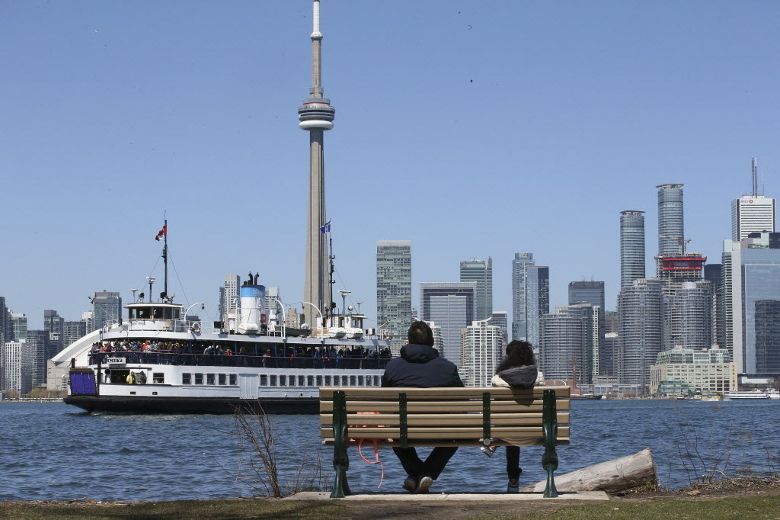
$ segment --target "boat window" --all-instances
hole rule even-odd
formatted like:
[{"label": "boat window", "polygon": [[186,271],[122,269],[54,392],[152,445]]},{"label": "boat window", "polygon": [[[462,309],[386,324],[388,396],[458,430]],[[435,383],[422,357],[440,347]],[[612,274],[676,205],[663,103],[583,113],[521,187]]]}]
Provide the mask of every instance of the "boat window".
[{"label": "boat window", "polygon": [[149,310],[145,308],[137,308],[139,309],[135,309],[137,319],[149,319],[150,315],[149,314]]},{"label": "boat window", "polygon": [[202,385],[203,383],[203,374],[199,373],[196,373],[195,376],[195,384],[198,385]]},{"label": "boat window", "polygon": [[153,307],[153,318],[156,319],[161,319],[162,317],[162,312],[163,310],[164,309],[155,307],[154,309]]},{"label": "boat window", "polygon": [[314,376],[307,376],[307,385],[310,386],[314,386]]},{"label": "boat window", "polygon": [[374,376],[374,386],[380,386],[380,376]]},{"label": "boat window", "polygon": [[279,386],[287,386],[287,379],[286,375],[280,375],[279,378]]},{"label": "boat window", "polygon": [[349,377],[349,385],[352,386],[356,386],[357,384],[357,379],[355,375]]},{"label": "boat window", "polygon": [[168,319],[168,320],[172,319],[172,308],[164,308],[163,311],[163,315],[164,319]]},{"label": "boat window", "polygon": [[325,378],[325,386],[331,386],[331,377],[330,375],[326,375]]},{"label": "boat window", "polygon": [[164,382],[164,373],[153,373],[153,383],[158,384],[163,384]]},{"label": "boat window", "polygon": [[298,386],[305,386],[305,376],[301,375],[299,375],[298,378]]},{"label": "boat window", "polygon": [[206,384],[209,385],[214,385],[215,383],[215,375],[211,373],[206,375]]},{"label": "boat window", "polygon": [[270,378],[270,386],[277,386],[277,376],[275,375],[271,375]]},{"label": "boat window", "polygon": [[362,376],[358,376],[358,385],[360,386],[364,386],[365,384],[364,380],[364,376],[360,375]]},{"label": "boat window", "polygon": [[323,386],[323,380],[322,376],[318,375],[317,377],[316,375],[316,384],[318,387]]},{"label": "boat window", "polygon": [[229,384],[233,386],[236,386],[237,384],[237,375],[235,374],[229,374]]},{"label": "boat window", "polygon": [[219,374],[218,377],[219,385],[226,385],[226,374]]},{"label": "boat window", "polygon": [[189,373],[183,373],[182,376],[182,384],[185,385],[190,385],[191,383],[191,374]]},{"label": "boat window", "polygon": [[268,386],[268,376],[264,374],[261,374],[260,377],[260,386]]},{"label": "boat window", "polygon": [[341,376],[341,386],[348,386],[348,376],[344,375],[345,376]]}]

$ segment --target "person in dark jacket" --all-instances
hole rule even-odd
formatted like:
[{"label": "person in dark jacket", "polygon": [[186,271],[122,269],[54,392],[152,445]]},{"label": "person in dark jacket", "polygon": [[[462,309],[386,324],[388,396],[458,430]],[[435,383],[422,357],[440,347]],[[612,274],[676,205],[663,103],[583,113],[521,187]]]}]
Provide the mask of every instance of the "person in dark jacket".
[{"label": "person in dark jacket", "polygon": [[[506,348],[506,355],[500,363],[491,381],[493,386],[502,386],[516,388],[533,388],[538,376],[538,372],[531,343],[516,340],[509,343]],[[506,456],[508,483],[507,493],[519,493],[519,478],[522,471],[519,465],[520,451],[519,446],[506,446]]]},{"label": "person in dark jacket", "polygon": [[[452,362],[440,357],[438,351],[433,348],[434,340],[430,327],[423,321],[412,322],[408,332],[408,344],[401,348],[401,357],[393,359],[387,364],[382,380],[382,387],[463,387],[457,368]],[[435,447],[424,462],[419,457],[414,447],[393,449],[408,475],[402,487],[411,492],[426,493],[434,480],[438,478],[449,460],[457,450],[457,447]]]}]

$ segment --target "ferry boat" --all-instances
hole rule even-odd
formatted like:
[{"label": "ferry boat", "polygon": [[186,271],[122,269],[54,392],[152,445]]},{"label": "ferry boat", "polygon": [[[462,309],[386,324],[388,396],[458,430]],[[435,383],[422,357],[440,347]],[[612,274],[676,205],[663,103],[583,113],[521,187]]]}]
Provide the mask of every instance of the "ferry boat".
[{"label": "ferry boat", "polygon": [[216,322],[209,331],[201,320],[192,320],[182,305],[167,297],[167,239],[163,252],[166,269],[166,286],[159,301],[136,301],[127,305],[128,319],[90,333],[67,347],[49,362],[49,376],[66,380],[68,393],[65,402],[91,412],[154,413],[232,413],[243,404],[259,407],[266,413],[281,414],[318,413],[318,387],[380,387],[385,365],[390,359],[389,345],[371,330],[363,330],[364,316],[347,308],[315,321],[314,327],[288,328],[266,309],[266,289],[258,281],[258,275],[250,276],[240,288],[240,309],[229,323]]},{"label": "ferry boat", "polygon": [[768,399],[771,397],[765,392],[757,389],[750,391],[733,391],[725,393],[725,399],[730,400],[762,399]]}]

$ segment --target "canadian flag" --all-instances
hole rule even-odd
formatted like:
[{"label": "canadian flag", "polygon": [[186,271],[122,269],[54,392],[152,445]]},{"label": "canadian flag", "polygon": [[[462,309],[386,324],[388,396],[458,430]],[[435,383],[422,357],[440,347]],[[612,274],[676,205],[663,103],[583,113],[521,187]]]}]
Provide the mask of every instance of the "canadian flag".
[{"label": "canadian flag", "polygon": [[155,240],[159,241],[161,238],[167,236],[167,222],[158,232],[155,237]]}]

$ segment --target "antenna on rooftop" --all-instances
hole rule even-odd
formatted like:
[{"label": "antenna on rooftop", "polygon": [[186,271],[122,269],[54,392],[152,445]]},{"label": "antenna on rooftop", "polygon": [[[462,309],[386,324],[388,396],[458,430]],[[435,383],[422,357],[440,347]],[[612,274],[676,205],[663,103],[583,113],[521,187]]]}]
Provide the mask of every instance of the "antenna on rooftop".
[{"label": "antenna on rooftop", "polygon": [[752,158],[751,168],[752,172],[752,196],[755,197],[758,195],[758,187],[757,168],[756,159]]}]

